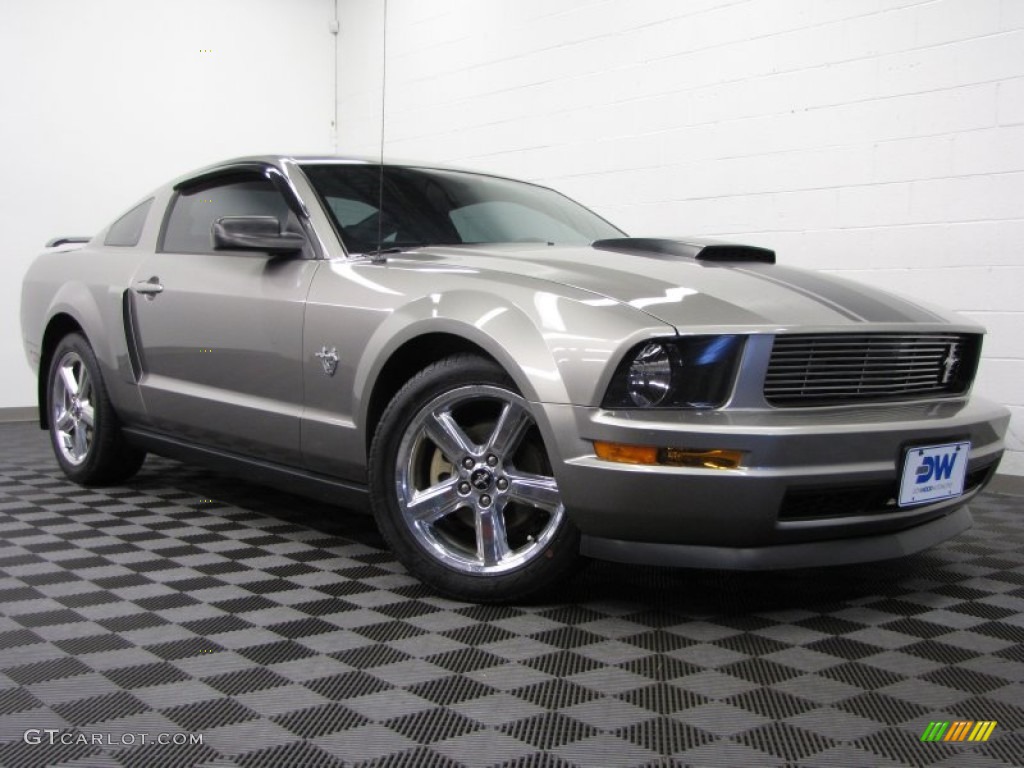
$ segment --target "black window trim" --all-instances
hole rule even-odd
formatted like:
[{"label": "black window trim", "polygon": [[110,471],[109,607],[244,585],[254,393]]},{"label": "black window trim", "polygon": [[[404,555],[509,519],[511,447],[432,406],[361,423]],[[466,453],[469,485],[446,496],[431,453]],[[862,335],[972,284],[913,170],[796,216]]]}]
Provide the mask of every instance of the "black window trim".
[{"label": "black window trim", "polygon": [[[310,223],[308,211],[285,174],[273,165],[260,162],[245,162],[219,167],[182,180],[172,185],[173,193],[165,208],[158,234],[155,253],[178,253],[165,249],[165,239],[170,217],[181,194],[203,186],[215,186],[232,178],[249,181],[262,180],[269,180],[283,197],[289,209],[295,214],[310,247],[313,259],[322,259],[323,255]],[[202,252],[196,255],[211,255],[219,252]]]}]

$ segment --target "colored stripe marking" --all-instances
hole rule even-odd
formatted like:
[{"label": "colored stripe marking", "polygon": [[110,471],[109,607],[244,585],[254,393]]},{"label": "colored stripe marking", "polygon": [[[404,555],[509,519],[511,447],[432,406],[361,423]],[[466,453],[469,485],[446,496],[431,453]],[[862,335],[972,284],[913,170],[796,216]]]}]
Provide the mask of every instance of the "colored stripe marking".
[{"label": "colored stripe marking", "polygon": [[949,722],[943,722],[933,721],[935,722],[930,722],[921,737],[921,741],[937,741],[941,739],[949,725]]},{"label": "colored stripe marking", "polygon": [[962,742],[966,741],[977,742],[987,742],[996,727],[998,721],[930,721],[919,739],[923,742]]},{"label": "colored stripe marking", "polygon": [[996,721],[980,721],[977,725],[969,738],[970,741],[978,741],[980,742],[987,741],[991,735],[996,725]]},{"label": "colored stripe marking", "polygon": [[973,725],[973,721],[957,721],[953,723],[953,725],[943,741],[962,741],[965,737],[969,728]]}]

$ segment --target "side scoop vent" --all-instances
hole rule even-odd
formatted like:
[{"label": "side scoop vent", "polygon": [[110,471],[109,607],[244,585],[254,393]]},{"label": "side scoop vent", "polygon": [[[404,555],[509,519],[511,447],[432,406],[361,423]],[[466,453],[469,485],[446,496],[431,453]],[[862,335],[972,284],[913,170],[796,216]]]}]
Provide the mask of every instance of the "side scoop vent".
[{"label": "side scoop vent", "polygon": [[603,250],[637,253],[642,255],[692,258],[696,260],[720,263],[759,263],[774,264],[776,260],[775,252],[769,249],[753,246],[725,243],[698,239],[686,240],[651,238],[614,238],[594,241],[593,247]]}]

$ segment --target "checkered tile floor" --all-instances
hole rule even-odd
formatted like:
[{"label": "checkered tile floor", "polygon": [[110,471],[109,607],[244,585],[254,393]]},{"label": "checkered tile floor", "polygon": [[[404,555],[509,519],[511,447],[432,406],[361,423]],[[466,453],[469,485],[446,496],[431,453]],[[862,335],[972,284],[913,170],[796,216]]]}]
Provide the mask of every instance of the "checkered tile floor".
[{"label": "checkered tile floor", "polygon": [[[1024,498],[988,495],[974,504],[977,526],[951,543],[898,563],[757,575],[593,564],[545,601],[512,607],[472,606],[440,598],[408,576],[384,549],[370,519],[154,457],[129,485],[94,491],[73,486],[58,473],[44,434],[28,424],[0,425],[0,763],[9,766],[410,766],[897,766],[1008,766],[1024,764]],[[919,738],[930,721],[993,720],[999,723],[987,743],[923,743]],[[201,733],[202,744],[157,743],[162,733],[179,739]]]}]

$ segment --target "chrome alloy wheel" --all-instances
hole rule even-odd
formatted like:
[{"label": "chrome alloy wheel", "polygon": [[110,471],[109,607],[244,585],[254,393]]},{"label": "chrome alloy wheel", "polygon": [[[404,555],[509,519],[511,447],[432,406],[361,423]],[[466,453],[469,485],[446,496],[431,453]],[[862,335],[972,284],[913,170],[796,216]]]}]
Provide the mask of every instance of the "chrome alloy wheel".
[{"label": "chrome alloy wheel", "polygon": [[418,543],[443,564],[463,573],[487,575],[506,572],[524,564],[541,554],[558,530],[565,511],[540,435],[524,398],[500,387],[486,385],[456,388],[436,397],[416,413],[399,443],[396,465],[396,492],[402,516]]},{"label": "chrome alloy wheel", "polygon": [[77,352],[69,351],[60,359],[57,368],[57,375],[53,377],[51,397],[51,418],[54,440],[63,458],[70,464],[76,466],[80,465],[88,458],[95,434],[95,412],[93,402],[93,385],[85,364]]}]

